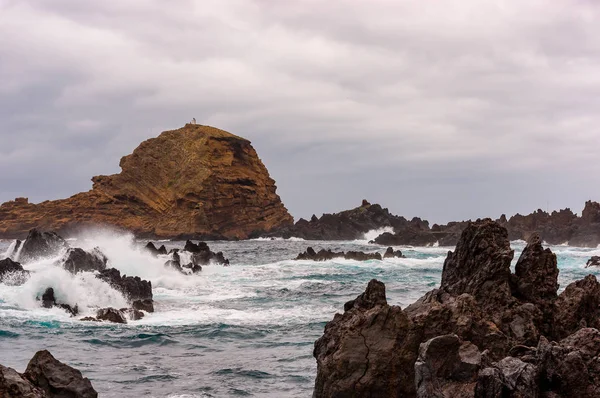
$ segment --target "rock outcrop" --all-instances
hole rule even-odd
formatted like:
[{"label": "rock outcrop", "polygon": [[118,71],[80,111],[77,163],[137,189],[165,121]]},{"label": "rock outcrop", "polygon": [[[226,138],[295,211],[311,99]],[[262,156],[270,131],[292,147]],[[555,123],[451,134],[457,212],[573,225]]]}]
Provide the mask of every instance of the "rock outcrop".
[{"label": "rock outcrop", "polygon": [[21,375],[13,369],[0,365],[0,397],[7,398],[97,398],[98,394],[94,389],[89,379],[83,377],[80,371],[69,366],[55,359],[46,349],[36,353],[29,363],[25,372]]},{"label": "rock outcrop", "polygon": [[43,307],[46,308],[58,307],[63,309],[69,313],[73,316],[76,316],[79,312],[77,304],[72,306],[68,304],[64,303],[58,303],[55,297],[54,289],[52,287],[48,287],[44,292],[41,297],[41,302]]},{"label": "rock outcrop", "polygon": [[42,232],[34,228],[28,232],[27,237],[22,244],[23,246],[20,252],[19,258],[17,260],[23,263],[34,261],[40,258],[47,257],[52,257],[57,255],[68,247],[68,245],[64,239],[54,232]]},{"label": "rock outcrop", "polygon": [[600,256],[592,256],[586,263],[586,268],[589,267],[600,267]]},{"label": "rock outcrop", "polygon": [[28,271],[24,270],[20,263],[13,261],[9,258],[0,261],[0,283],[9,283],[13,285],[18,285],[24,283],[28,279],[29,273]]},{"label": "rock outcrop", "polygon": [[106,269],[108,259],[98,248],[94,248],[92,251],[88,252],[80,248],[69,248],[64,257],[60,262],[65,269],[72,273],[85,272],[102,271]]},{"label": "rock outcrop", "polygon": [[149,312],[154,312],[153,303],[152,285],[150,281],[143,280],[139,277],[121,275],[120,271],[114,268],[110,268],[99,272],[97,275],[98,278],[103,280],[122,293],[132,306],[132,308]]},{"label": "rock outcrop", "polygon": [[349,260],[361,261],[378,260],[382,260],[382,256],[379,252],[371,253],[366,253],[359,251],[338,252],[334,252],[330,249],[326,250],[322,249],[317,253],[312,247],[308,247],[304,253],[300,253],[295,259],[296,260],[326,261],[336,258],[343,258]]},{"label": "rock outcrop", "polygon": [[596,397],[600,388],[600,375],[597,364],[600,357],[600,285],[592,275],[569,285],[558,297],[558,270],[555,255],[542,247],[540,237],[533,234],[518,261],[514,274],[509,270],[513,252],[510,248],[507,231],[497,223],[487,219],[468,224],[462,234],[455,250],[449,253],[444,264],[441,286],[404,309],[387,304],[383,283],[374,280],[369,283],[365,292],[344,306],[344,314],[338,314],[326,325],[324,334],[315,344],[314,354],[318,367],[313,397],[351,396],[361,397]]},{"label": "rock outcrop", "polygon": [[0,238],[20,238],[33,228],[54,230],[66,237],[88,226],[108,225],[129,230],[141,237],[196,237],[200,239],[204,236],[232,238],[245,238],[255,231],[266,231],[292,224],[293,220],[277,195],[275,183],[248,140],[212,127],[189,124],[177,130],[163,132],[159,137],[142,142],[132,154],[122,158],[120,164],[122,170],[120,174],[94,177],[92,190],[64,199],[33,204],[22,198],[2,204],[0,208]]}]

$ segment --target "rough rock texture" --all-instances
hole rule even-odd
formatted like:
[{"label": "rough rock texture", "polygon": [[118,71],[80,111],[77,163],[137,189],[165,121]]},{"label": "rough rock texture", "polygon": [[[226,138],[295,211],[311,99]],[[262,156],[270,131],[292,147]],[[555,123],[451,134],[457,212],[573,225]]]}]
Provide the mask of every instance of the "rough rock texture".
[{"label": "rough rock texture", "polygon": [[217,264],[229,265],[229,260],[225,258],[222,252],[215,253],[211,251],[208,245],[204,242],[200,242],[196,244],[189,240],[187,240],[183,250],[192,253],[192,264],[195,266],[200,266],[207,265],[213,262]]},{"label": "rough rock texture", "polygon": [[108,260],[106,256],[98,248],[94,248],[90,253],[79,248],[69,248],[63,259],[61,261],[63,267],[71,273],[100,271],[105,270]]},{"label": "rough rock texture", "polygon": [[377,252],[373,253],[366,253],[359,251],[338,252],[334,252],[329,249],[328,250],[322,249],[317,253],[312,247],[308,247],[306,251],[298,255],[295,260],[327,261],[336,258],[342,258],[350,260],[360,261],[377,260],[382,260],[381,254]]},{"label": "rough rock texture", "polygon": [[109,225],[129,230],[140,236],[171,237],[192,236],[220,236],[228,238],[246,238],[254,231],[268,231],[294,222],[277,195],[275,183],[248,140],[212,127],[189,124],[177,130],[163,132],[159,137],[142,142],[132,154],[122,158],[120,164],[122,170],[120,174],[94,177],[92,190],[77,194],[67,199],[31,204],[24,197],[0,205],[0,237],[9,238],[24,236],[30,228],[54,230],[65,236],[91,225]]},{"label": "rough rock texture", "polygon": [[16,370],[0,365],[0,398],[46,398],[48,397],[44,391],[36,387],[30,382],[22,377]]},{"label": "rough rock texture", "polygon": [[149,312],[153,312],[152,296],[152,286],[150,281],[143,280],[136,276],[134,277],[125,275],[121,276],[120,271],[114,268],[110,268],[99,272],[97,277],[107,282],[116,289],[122,292],[128,300],[132,304],[139,300],[142,304],[136,304],[138,309],[143,309]]},{"label": "rough rock texture", "polygon": [[103,308],[98,310],[96,314],[96,319],[99,321],[106,321],[114,323],[119,323],[123,324],[127,323],[127,321],[124,313],[121,311],[111,307],[107,308]]},{"label": "rough rock texture", "polygon": [[513,253],[508,243],[508,232],[497,223],[487,219],[468,224],[463,232],[454,252],[449,252],[444,266],[441,287],[430,292],[404,310],[386,303],[384,284],[372,280],[364,293],[344,306],[344,314],[338,314],[326,325],[324,335],[314,344],[318,370],[313,397],[547,397],[598,397],[600,386],[600,285],[592,275],[570,285],[557,298],[558,272],[555,255],[542,247],[538,237],[532,235],[518,262],[516,273],[512,275],[509,268]]},{"label": "rough rock texture", "polygon": [[9,282],[9,278],[11,283],[12,284],[22,284],[27,279],[29,275],[28,271],[24,270],[20,263],[14,262],[9,258],[3,259],[5,260],[0,260],[0,283],[4,283]]},{"label": "rough rock texture", "polygon": [[47,350],[43,350],[36,353],[29,363],[23,377],[30,381],[33,385],[39,388],[45,392],[48,398],[96,398],[98,395],[87,378],[83,377],[80,371],[58,361]]},{"label": "rough rock texture", "polygon": [[64,239],[54,232],[41,232],[35,228],[30,230],[25,241],[24,242],[18,259],[21,263],[25,263],[36,260],[43,257],[49,257],[58,255],[61,251],[66,249],[68,246]]}]

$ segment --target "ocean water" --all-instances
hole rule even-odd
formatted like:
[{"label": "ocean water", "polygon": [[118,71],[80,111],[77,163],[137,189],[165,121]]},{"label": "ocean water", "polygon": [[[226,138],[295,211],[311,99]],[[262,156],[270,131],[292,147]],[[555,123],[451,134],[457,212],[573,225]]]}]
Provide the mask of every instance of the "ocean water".
[{"label": "ocean water", "polygon": [[[309,246],[337,250],[385,251],[385,247],[367,244],[375,232],[366,235],[364,240],[339,242],[290,240],[254,240],[234,242],[208,242],[213,251],[222,251],[231,260],[231,266],[208,265],[199,274],[187,276],[163,267],[164,258],[154,258],[140,248],[147,242],[135,242],[131,236],[106,233],[89,234],[69,243],[74,247],[92,248],[97,245],[109,257],[110,265],[129,275],[136,275],[152,281],[156,311],[141,320],[122,325],[82,322],[77,319],[93,312],[96,307],[124,307],[125,300],[122,295],[89,273],[72,275],[53,264],[56,259],[45,259],[26,266],[33,274],[23,286],[0,284],[0,364],[23,371],[36,350],[47,349],[60,360],[80,370],[90,379],[101,397],[311,397],[317,366],[312,355],[314,341],[321,336],[326,322],[343,309],[343,304],[363,292],[369,279],[376,278],[386,283],[388,302],[404,307],[440,284],[442,264],[450,247],[398,247],[408,258],[361,262],[342,260],[319,262],[290,260]],[[561,287],[590,273],[599,274],[598,270],[584,268],[586,260],[593,255],[600,255],[600,249],[584,249],[565,246],[550,246],[558,258]],[[49,286],[54,287],[58,301],[78,305],[83,314],[76,319],[59,309],[42,309],[36,298]],[[513,242],[515,262],[525,242]],[[183,247],[184,242],[162,242],[168,247]],[[0,242],[0,254],[7,250],[11,242]]]}]

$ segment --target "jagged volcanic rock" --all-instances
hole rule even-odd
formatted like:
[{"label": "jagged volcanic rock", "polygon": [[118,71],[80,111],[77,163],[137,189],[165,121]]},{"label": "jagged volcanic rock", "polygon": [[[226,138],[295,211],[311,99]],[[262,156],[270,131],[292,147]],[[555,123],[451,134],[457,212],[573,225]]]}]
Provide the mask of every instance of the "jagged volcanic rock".
[{"label": "jagged volcanic rock", "polygon": [[592,256],[586,263],[586,268],[589,267],[600,267],[600,256]]},{"label": "jagged volcanic rock", "polygon": [[29,275],[29,271],[24,270],[20,263],[14,262],[9,258],[0,261],[0,282],[4,282],[6,277],[6,279],[11,278],[11,282],[17,282],[15,283],[20,284],[27,279]]},{"label": "jagged volcanic rock", "polygon": [[98,395],[94,389],[89,379],[83,377],[80,371],[69,366],[55,359],[47,350],[43,350],[36,353],[29,363],[23,375],[23,377],[37,387],[43,390],[48,398],[62,398],[66,397],[77,398],[96,398]]},{"label": "jagged volcanic rock", "polygon": [[539,237],[532,235],[518,262],[516,274],[510,274],[510,263],[513,253],[508,244],[508,232],[496,223],[488,219],[469,224],[462,234],[455,251],[448,254],[444,267],[441,287],[430,292],[404,310],[387,304],[383,283],[372,280],[364,293],[344,306],[344,314],[338,314],[326,325],[324,334],[315,344],[314,354],[318,367],[314,398],[335,396],[370,397],[597,397],[600,390],[600,332],[596,329],[599,325],[600,285],[591,275],[568,286],[562,294],[556,297],[558,272],[555,255],[541,246]]},{"label": "jagged volcanic rock", "polygon": [[359,251],[338,252],[334,252],[329,249],[328,250],[322,249],[317,253],[312,247],[308,247],[306,251],[298,255],[295,260],[327,261],[336,258],[342,258],[350,260],[360,261],[377,260],[382,260],[381,254],[377,252],[373,253],[366,253]]},{"label": "jagged volcanic rock", "polygon": [[23,237],[31,227],[53,230],[65,236],[91,225],[109,225],[129,230],[140,236],[173,237],[210,235],[231,238],[245,238],[254,231],[267,231],[290,224],[294,221],[281,202],[273,180],[248,140],[212,127],[189,124],[182,128],[162,133],[159,137],[142,142],[132,154],[122,158],[120,164],[122,170],[120,174],[94,177],[92,191],[77,194],[67,199],[32,204],[23,198],[2,204],[0,208],[0,237]]},{"label": "jagged volcanic rock", "polygon": [[[107,282],[116,289],[122,292],[130,303],[137,309],[142,309],[153,313],[153,301],[152,286],[150,281],[143,280],[136,276],[134,277],[125,275],[121,276],[120,271],[114,268],[110,268],[99,272],[97,277]],[[136,304],[137,300],[140,302]]]},{"label": "jagged volcanic rock", "polygon": [[69,313],[73,316],[76,316],[79,312],[77,304],[72,306],[68,304],[62,303],[58,303],[56,300],[54,290],[51,286],[44,291],[41,297],[42,306],[45,308],[51,308],[55,306],[63,309]]},{"label": "jagged volcanic rock", "polygon": [[0,397],[5,398],[46,398],[48,397],[44,391],[35,386],[30,382],[22,377],[17,371],[11,368],[0,365]]},{"label": "jagged volcanic rock", "polygon": [[153,242],[148,242],[146,246],[143,248],[155,256],[160,255],[166,255],[167,253],[166,247],[163,245],[159,246],[161,247],[157,249]]},{"label": "jagged volcanic rock", "polygon": [[108,259],[98,248],[94,248],[90,253],[79,248],[69,248],[63,259],[61,261],[63,267],[71,273],[101,271],[105,270],[107,265]]},{"label": "jagged volcanic rock", "polygon": [[119,323],[123,324],[128,323],[123,312],[114,308],[110,307],[108,308],[103,308],[98,310],[96,315],[96,319],[100,321],[106,321],[114,323]]},{"label": "jagged volcanic rock", "polygon": [[42,232],[35,229],[30,230],[25,241],[22,244],[23,246],[20,253],[19,262],[26,263],[44,257],[48,257],[57,255],[68,247],[66,241],[60,236],[54,232]]}]

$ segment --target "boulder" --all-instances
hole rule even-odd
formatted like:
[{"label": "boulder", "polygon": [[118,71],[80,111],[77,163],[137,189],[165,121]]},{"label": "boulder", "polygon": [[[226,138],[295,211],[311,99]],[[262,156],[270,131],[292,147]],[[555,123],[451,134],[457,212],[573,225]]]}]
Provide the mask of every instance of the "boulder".
[{"label": "boulder", "polygon": [[68,246],[65,240],[54,232],[41,232],[36,229],[31,229],[23,244],[18,261],[25,263],[46,257],[52,257],[58,255],[61,251],[65,250]]},{"label": "boulder", "polygon": [[553,323],[553,337],[557,339],[564,338],[581,328],[586,327],[600,328],[600,284],[594,275],[588,275],[584,279],[569,284],[563,292],[558,297],[554,304]]},{"label": "boulder", "polygon": [[48,398],[48,395],[41,389],[35,386],[28,380],[22,377],[18,372],[11,368],[0,365],[0,397],[5,398]]},{"label": "boulder", "polygon": [[0,261],[0,282],[7,283],[14,285],[19,285],[24,283],[28,279],[29,275],[29,271],[24,270],[20,263],[15,262],[9,258]]},{"label": "boulder", "polygon": [[96,319],[100,321],[106,321],[114,323],[119,323],[123,324],[127,323],[127,321],[124,313],[121,311],[111,307],[103,308],[98,310],[96,314]]},{"label": "boulder", "polygon": [[94,389],[89,379],[83,377],[80,371],[69,366],[55,359],[47,350],[43,350],[36,353],[29,363],[23,376],[34,385],[44,391],[48,398],[61,398],[65,397],[80,398],[96,398],[98,395]]},{"label": "boulder", "polygon": [[586,263],[586,268],[589,267],[600,267],[600,256],[592,256]]},{"label": "boulder", "polygon": [[60,261],[65,269],[72,273],[85,272],[102,271],[106,269],[108,258],[101,252],[99,248],[95,248],[88,252],[78,248],[69,248],[66,253],[63,259]]},{"label": "boulder", "polygon": [[127,276],[125,275],[121,276],[120,271],[113,268],[111,268],[98,272],[97,277],[105,281],[123,294],[129,302],[135,302],[136,300],[140,300],[144,303],[145,309],[149,312],[153,312],[152,297],[152,286],[150,281],[143,280],[138,277]]}]

